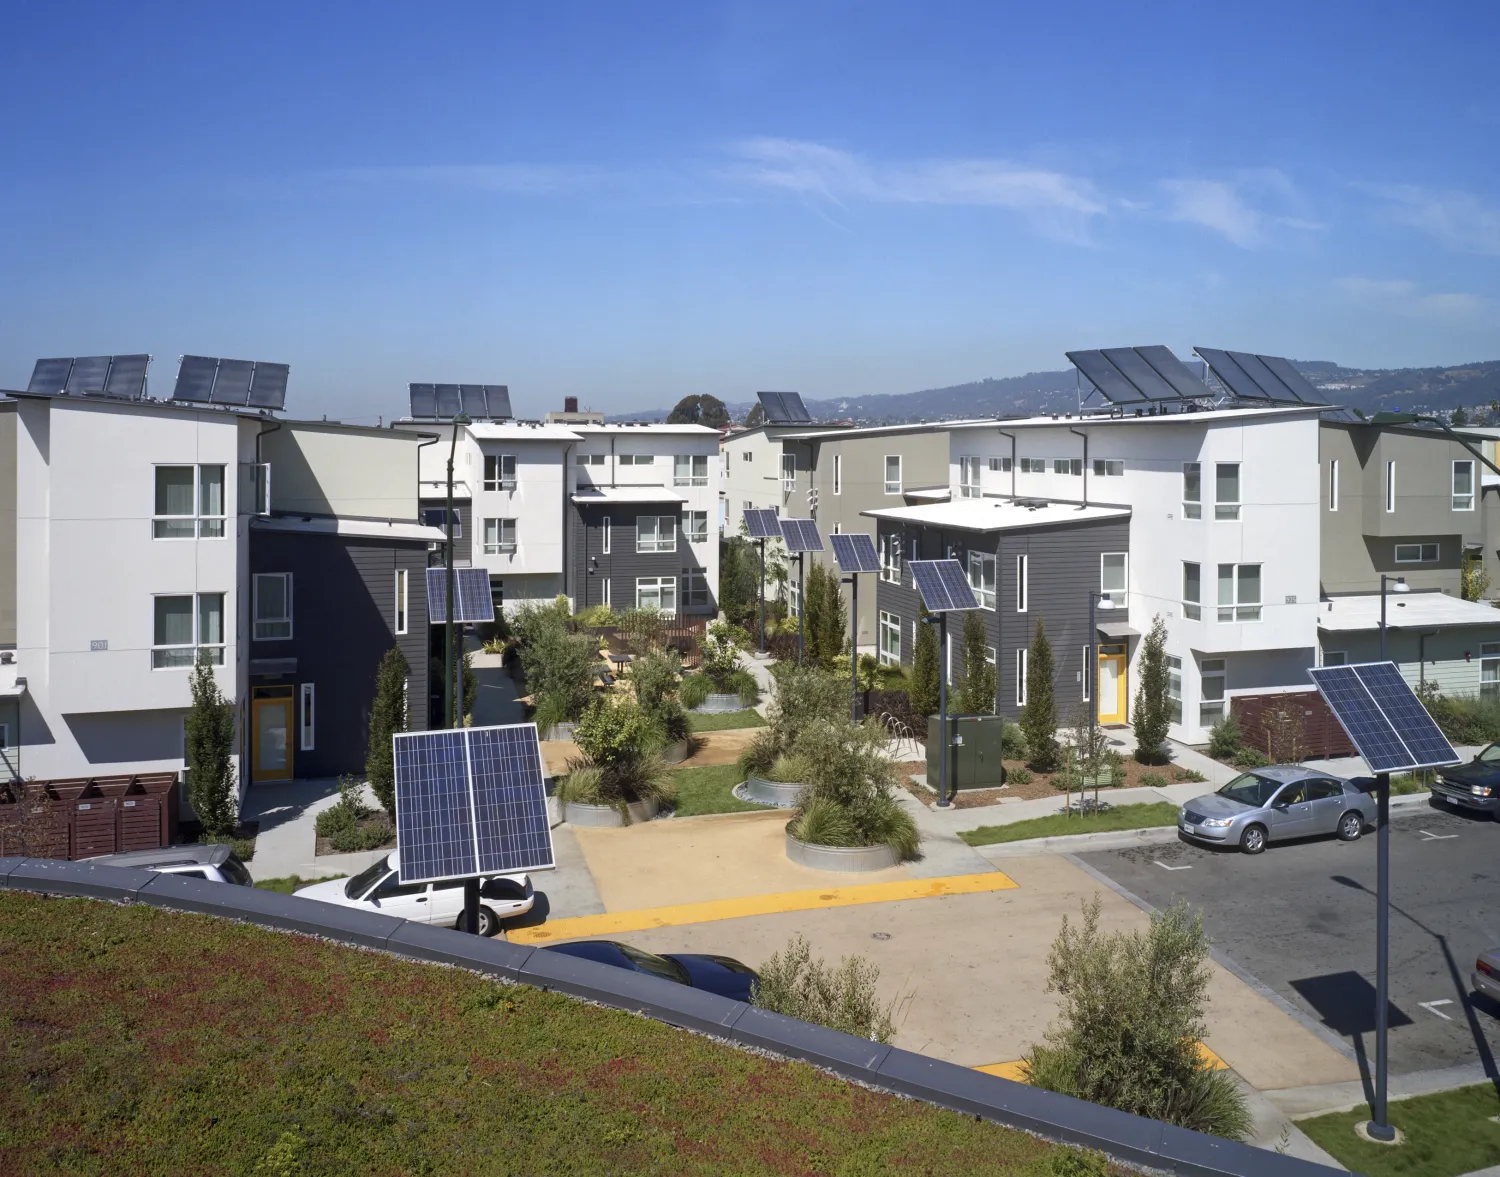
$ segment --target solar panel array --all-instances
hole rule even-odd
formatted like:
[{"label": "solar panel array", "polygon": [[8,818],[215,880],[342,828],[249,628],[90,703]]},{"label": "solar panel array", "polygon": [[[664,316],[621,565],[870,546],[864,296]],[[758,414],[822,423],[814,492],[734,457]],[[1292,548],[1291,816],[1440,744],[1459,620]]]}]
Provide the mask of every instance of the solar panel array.
[{"label": "solar panel array", "polygon": [[824,545],[813,520],[797,519],[779,519],[781,534],[789,553],[815,552],[824,550]]},{"label": "solar panel array", "polygon": [[756,394],[765,413],[766,421],[771,424],[791,424],[810,423],[812,419],[799,393],[762,391]]},{"label": "solar panel array", "polygon": [[1309,675],[1370,768],[1375,773],[1457,764],[1461,760],[1392,662],[1385,662],[1323,667],[1309,670]]},{"label": "solar panel array", "polygon": [[979,605],[962,566],[957,560],[942,559],[927,561],[913,560],[908,563],[915,584],[929,613],[978,609]]},{"label": "solar panel array", "polygon": [[178,376],[172,396],[173,401],[277,410],[284,409],[290,366],[283,364],[185,355],[181,358]]},{"label": "solar panel array", "polygon": [[27,390],[35,394],[78,394],[138,400],[145,396],[147,372],[151,358],[148,354],[39,359],[36,363]]},{"label": "solar panel array", "polygon": [[543,767],[535,724],[515,725],[395,734],[393,738],[399,876],[403,884],[551,869],[556,865],[547,813]]},{"label": "solar panel array", "polygon": [[840,570],[847,573],[879,572],[880,564],[872,535],[864,533],[835,533],[830,536],[830,542]]},{"label": "solar panel array", "polygon": [[1195,352],[1203,358],[1224,386],[1238,399],[1323,405],[1327,401],[1285,358],[1235,351],[1198,347]]},{"label": "solar panel array", "polygon": [[752,538],[781,538],[782,534],[779,525],[779,518],[775,511],[768,509],[747,509],[743,513],[748,535]]},{"label": "solar panel array", "polygon": [[1211,397],[1211,390],[1199,379],[1164,345],[1151,345],[1142,347],[1089,350],[1066,353],[1067,357],[1106,399],[1116,404],[1141,404]]},{"label": "solar panel array", "polygon": [[474,420],[500,420],[511,419],[513,415],[507,386],[411,383],[409,387],[410,401],[410,415],[414,418],[435,418],[450,419],[462,412]]},{"label": "solar panel array", "polygon": [[[494,609],[488,569],[470,568],[454,568],[454,621],[458,623],[494,621]],[[430,624],[445,624],[447,620],[446,568],[429,566],[426,570],[429,617]]]}]

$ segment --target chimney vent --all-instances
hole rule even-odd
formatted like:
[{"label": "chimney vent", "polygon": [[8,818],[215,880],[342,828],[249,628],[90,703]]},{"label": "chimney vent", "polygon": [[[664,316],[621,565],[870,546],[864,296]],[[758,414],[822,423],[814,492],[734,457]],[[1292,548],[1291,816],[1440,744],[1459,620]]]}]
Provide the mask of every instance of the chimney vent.
[{"label": "chimney vent", "polygon": [[574,413],[578,412],[578,398],[575,396],[567,396],[564,400],[564,411],[568,413]]}]

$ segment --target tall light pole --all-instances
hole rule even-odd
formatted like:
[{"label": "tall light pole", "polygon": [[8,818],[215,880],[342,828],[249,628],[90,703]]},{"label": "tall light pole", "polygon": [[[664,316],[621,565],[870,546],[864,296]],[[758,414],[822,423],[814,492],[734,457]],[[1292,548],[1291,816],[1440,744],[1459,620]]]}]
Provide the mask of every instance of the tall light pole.
[{"label": "tall light pole", "polygon": [[[1389,918],[1390,895],[1389,890],[1389,812],[1390,780],[1388,772],[1376,774],[1378,807],[1377,828],[1377,956],[1375,1098],[1372,1118],[1365,1127],[1372,1139],[1387,1142],[1394,1140],[1396,1131],[1387,1121],[1388,1025]],[[1386,661],[1387,636],[1386,601],[1389,581],[1389,591],[1406,592],[1410,590],[1404,577],[1392,577],[1382,574],[1380,600],[1380,660]]]},{"label": "tall light pole", "polygon": [[455,665],[454,652],[455,633],[454,610],[454,544],[453,525],[454,469],[457,437],[460,428],[470,425],[470,417],[461,412],[452,418],[452,437],[447,465],[446,532],[445,574],[446,588],[445,662],[446,727],[453,728],[461,727],[461,720],[456,717],[458,707],[454,686]]}]

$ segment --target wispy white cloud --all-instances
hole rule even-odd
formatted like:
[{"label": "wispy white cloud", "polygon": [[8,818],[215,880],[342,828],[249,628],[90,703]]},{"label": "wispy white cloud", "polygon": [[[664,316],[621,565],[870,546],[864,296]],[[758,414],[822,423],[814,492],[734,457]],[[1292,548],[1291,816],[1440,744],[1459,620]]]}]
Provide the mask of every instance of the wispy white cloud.
[{"label": "wispy white cloud", "polygon": [[1316,230],[1322,225],[1307,216],[1304,199],[1289,177],[1277,169],[1255,169],[1240,172],[1230,179],[1177,178],[1161,181],[1161,187],[1168,200],[1164,215],[1173,221],[1196,224],[1218,233],[1240,248],[1253,249],[1268,243],[1276,229]]},{"label": "wispy white cloud", "polygon": [[792,194],[820,204],[843,208],[856,202],[989,207],[1019,213],[1042,232],[1074,241],[1086,241],[1089,220],[1107,213],[1108,206],[1089,180],[1062,172],[987,158],[936,158],[882,162],[818,143],[778,138],[756,138],[738,142],[730,148],[736,161],[722,173],[730,181]]},{"label": "wispy white cloud", "polygon": [[1453,250],[1484,255],[1500,255],[1500,205],[1485,202],[1473,194],[1458,190],[1438,190],[1415,185],[1375,186],[1365,185],[1365,190],[1384,203],[1386,214],[1395,221],[1420,230]]},{"label": "wispy white cloud", "polygon": [[1335,287],[1349,299],[1363,306],[1411,318],[1458,324],[1470,323],[1493,312],[1493,304],[1487,299],[1466,292],[1426,292],[1415,282],[1404,279],[1378,279],[1365,276],[1349,276],[1336,280]]}]

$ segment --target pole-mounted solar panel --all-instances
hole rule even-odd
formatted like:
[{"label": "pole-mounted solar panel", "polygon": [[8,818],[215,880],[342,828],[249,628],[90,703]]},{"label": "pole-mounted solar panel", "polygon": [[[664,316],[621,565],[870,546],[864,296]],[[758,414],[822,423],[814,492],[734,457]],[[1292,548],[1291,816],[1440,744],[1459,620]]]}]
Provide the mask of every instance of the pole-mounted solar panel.
[{"label": "pole-mounted solar panel", "polygon": [[[454,568],[454,622],[459,623],[489,622],[494,620],[493,598],[487,568]],[[446,569],[442,567],[428,567],[426,571],[429,623],[434,625],[446,623]]]}]

